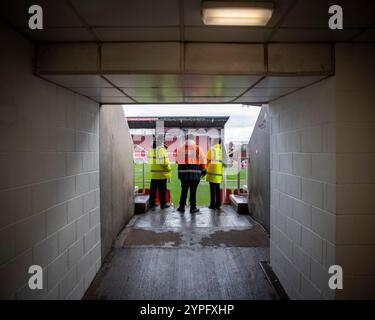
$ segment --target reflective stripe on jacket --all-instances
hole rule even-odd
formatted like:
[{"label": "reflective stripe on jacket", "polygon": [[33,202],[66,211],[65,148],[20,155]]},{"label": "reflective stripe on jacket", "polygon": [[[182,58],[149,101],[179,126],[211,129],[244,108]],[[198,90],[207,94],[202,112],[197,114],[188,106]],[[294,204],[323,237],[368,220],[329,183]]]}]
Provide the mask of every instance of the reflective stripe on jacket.
[{"label": "reflective stripe on jacket", "polygon": [[220,144],[215,144],[217,145],[214,145],[208,150],[206,160],[207,158],[207,170],[206,181],[214,183],[221,183],[222,180],[223,170],[222,152],[222,148]]},{"label": "reflective stripe on jacket", "polygon": [[178,163],[178,178],[181,180],[192,180],[199,181],[201,177],[202,172],[206,170],[205,159],[203,152],[200,147],[195,144],[185,144],[177,149],[176,163]]},{"label": "reflective stripe on jacket", "polygon": [[166,148],[162,146],[158,146],[157,148],[150,148],[148,152],[148,162],[151,166],[150,170],[151,172],[151,179],[155,179],[159,180],[163,179],[167,179],[171,178],[172,174],[171,167],[169,163],[169,159],[168,157]]}]

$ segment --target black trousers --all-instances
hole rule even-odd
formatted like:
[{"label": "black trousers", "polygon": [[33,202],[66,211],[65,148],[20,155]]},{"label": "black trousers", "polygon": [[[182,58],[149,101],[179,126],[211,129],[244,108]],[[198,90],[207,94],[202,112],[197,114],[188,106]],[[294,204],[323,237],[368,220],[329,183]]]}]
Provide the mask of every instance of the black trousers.
[{"label": "black trousers", "polygon": [[160,205],[162,206],[166,204],[166,199],[167,183],[167,179],[151,179],[150,188],[150,193],[149,202],[150,206],[154,206],[156,203],[155,204],[156,198],[156,194],[157,190],[159,191],[159,195]]},{"label": "black trousers", "polygon": [[196,207],[196,194],[198,185],[200,181],[198,180],[181,180],[181,189],[182,187],[180,198],[180,207],[184,207],[186,204],[188,191],[190,190],[189,202],[191,207],[192,208]]},{"label": "black trousers", "polygon": [[210,182],[210,207],[214,208],[218,208],[221,206],[220,197],[220,183],[214,183]]}]

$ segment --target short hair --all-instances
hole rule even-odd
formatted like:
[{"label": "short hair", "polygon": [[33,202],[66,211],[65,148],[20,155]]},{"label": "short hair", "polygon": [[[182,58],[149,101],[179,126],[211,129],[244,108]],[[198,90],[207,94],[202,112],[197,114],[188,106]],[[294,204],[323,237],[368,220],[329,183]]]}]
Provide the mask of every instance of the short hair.
[{"label": "short hair", "polygon": [[194,134],[190,133],[188,134],[186,134],[185,137],[186,140],[195,140],[196,138],[196,136]]},{"label": "short hair", "polygon": [[212,141],[217,141],[217,144],[221,144],[222,142],[221,137],[213,136],[210,138],[212,143]]}]

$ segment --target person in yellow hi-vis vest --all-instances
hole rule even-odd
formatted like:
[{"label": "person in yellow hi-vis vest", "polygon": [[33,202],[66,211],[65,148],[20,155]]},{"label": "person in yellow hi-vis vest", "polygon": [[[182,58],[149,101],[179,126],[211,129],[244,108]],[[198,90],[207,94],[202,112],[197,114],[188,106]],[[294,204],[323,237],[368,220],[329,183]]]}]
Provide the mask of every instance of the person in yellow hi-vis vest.
[{"label": "person in yellow hi-vis vest", "polygon": [[207,168],[206,181],[208,181],[210,185],[210,202],[209,209],[220,209],[221,204],[220,197],[220,184],[222,180],[223,170],[223,160],[222,153],[221,138],[215,139],[210,138],[212,142],[213,140],[213,145],[209,149],[206,156],[207,164]]},{"label": "person in yellow hi-vis vest", "polygon": [[149,202],[151,210],[155,210],[156,206],[156,195],[157,189],[159,192],[159,197],[161,209],[165,209],[170,207],[170,205],[166,200],[167,183],[167,179],[171,179],[172,173],[166,148],[163,144],[158,146],[155,139],[152,146],[148,152],[148,162],[150,165],[151,177]]}]

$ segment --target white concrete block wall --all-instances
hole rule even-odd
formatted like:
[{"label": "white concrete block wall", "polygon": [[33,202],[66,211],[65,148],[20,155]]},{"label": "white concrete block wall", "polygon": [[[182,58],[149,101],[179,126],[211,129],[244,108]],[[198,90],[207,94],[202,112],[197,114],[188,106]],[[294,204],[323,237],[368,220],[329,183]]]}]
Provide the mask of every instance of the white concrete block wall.
[{"label": "white concrete block wall", "polygon": [[[21,299],[81,299],[101,264],[99,182],[99,106],[94,102],[42,80],[32,75],[33,47],[17,34],[2,25],[0,29],[3,43],[0,60],[0,231],[0,298]],[[42,265],[44,272],[44,290],[30,290],[27,285],[29,266],[35,264]]]},{"label": "white concrete block wall", "polygon": [[[375,92],[372,87],[375,80],[375,44],[336,44],[336,72],[335,76],[272,103],[270,109],[272,119],[271,142],[271,264],[289,295],[295,299],[348,298],[375,298],[375,205],[373,199],[375,191],[375,114],[374,110]],[[334,263],[342,266],[344,275],[344,289],[333,292],[327,287],[328,277],[327,268]],[[292,261],[294,268],[290,267]]]},{"label": "white concrete block wall", "polygon": [[334,299],[334,292],[328,289],[328,267],[335,262],[335,240],[336,221],[335,200],[336,182],[335,115],[335,78],[333,77],[270,103],[270,111],[272,119],[271,140],[271,264],[289,296],[294,299]]},{"label": "white concrete block wall", "polygon": [[336,251],[338,264],[342,265],[344,274],[344,289],[338,293],[338,298],[375,298],[375,200],[375,111],[374,107],[375,95],[374,87],[375,77],[375,44],[337,44],[336,49],[337,91],[337,151],[337,188],[336,192],[337,200],[337,231],[337,244]]}]

